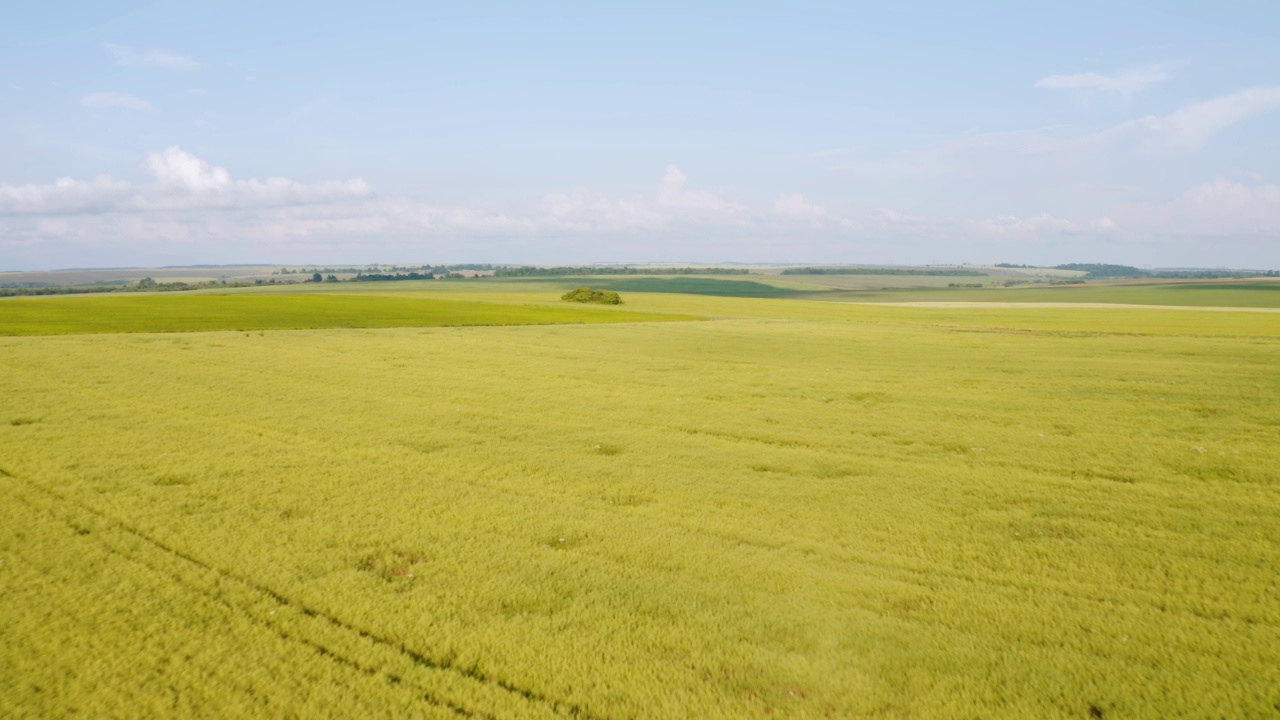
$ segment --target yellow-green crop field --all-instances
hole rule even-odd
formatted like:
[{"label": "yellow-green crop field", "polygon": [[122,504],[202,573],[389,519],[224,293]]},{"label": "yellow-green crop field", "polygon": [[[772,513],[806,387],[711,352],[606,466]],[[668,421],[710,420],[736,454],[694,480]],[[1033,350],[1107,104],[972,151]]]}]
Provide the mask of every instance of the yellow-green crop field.
[{"label": "yellow-green crop field", "polygon": [[161,294],[150,296],[85,296],[10,298],[0,308],[0,335],[51,335],[84,333],[170,332],[226,330],[305,329],[335,327],[402,327],[469,326],[649,321],[690,318],[680,316],[618,312],[596,307],[531,305],[459,301],[403,295],[308,293],[286,293]]},{"label": "yellow-green crop field", "polygon": [[[949,718],[1280,718],[1280,313],[1149,309],[905,308],[797,300],[625,292],[622,309],[566,307],[552,284],[440,285],[381,293],[244,292],[259,319],[325,297],[329,323],[250,323],[192,304],[181,327],[147,324],[163,304],[206,296],[0,300],[0,482],[0,717]],[[410,303],[452,303],[455,317],[524,312],[556,325],[389,322]],[[50,335],[20,313],[67,313],[83,313]],[[114,326],[100,315],[123,300],[138,303]]]}]

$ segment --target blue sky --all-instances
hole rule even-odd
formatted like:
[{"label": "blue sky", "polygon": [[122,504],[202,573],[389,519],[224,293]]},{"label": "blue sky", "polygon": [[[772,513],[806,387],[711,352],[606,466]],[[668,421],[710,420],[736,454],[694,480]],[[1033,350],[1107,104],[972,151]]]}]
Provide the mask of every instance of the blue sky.
[{"label": "blue sky", "polygon": [[691,261],[886,263],[1107,261],[1159,266],[1280,268],[1280,3],[943,3],[681,3],[528,5],[399,3],[45,3],[10,8],[0,29],[0,269],[203,263],[526,262]]}]

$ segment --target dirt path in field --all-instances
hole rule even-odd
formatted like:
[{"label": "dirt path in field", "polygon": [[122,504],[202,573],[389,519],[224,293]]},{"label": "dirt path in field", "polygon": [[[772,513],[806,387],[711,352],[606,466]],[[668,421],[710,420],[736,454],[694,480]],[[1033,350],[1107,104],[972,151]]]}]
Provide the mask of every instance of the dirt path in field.
[{"label": "dirt path in field", "polygon": [[932,301],[909,301],[905,302],[882,302],[844,303],[899,307],[942,308],[958,309],[983,308],[1020,309],[1025,308],[1102,308],[1125,309],[1177,310],[1192,311],[1235,312],[1280,313],[1280,308],[1233,307],[1223,306],[1193,306],[1105,303],[1022,302],[933,301]]}]

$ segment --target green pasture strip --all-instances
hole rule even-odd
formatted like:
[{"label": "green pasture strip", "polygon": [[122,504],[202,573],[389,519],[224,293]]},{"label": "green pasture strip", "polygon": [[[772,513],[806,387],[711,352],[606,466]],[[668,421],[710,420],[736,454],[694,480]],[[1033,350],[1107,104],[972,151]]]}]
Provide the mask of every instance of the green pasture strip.
[{"label": "green pasture strip", "polygon": [[[1093,707],[1109,718],[1269,717],[1280,700],[1280,522],[1279,341],[1260,337],[982,332],[910,319],[928,311],[816,303],[636,294],[637,306],[770,312],[775,316],[714,322],[90,336],[0,337],[0,717],[200,716],[215,707],[218,717],[737,718],[898,717],[1089,718]],[[994,308],[981,322],[1023,322]],[[1155,320],[1183,311],[1144,311]]]},{"label": "green pasture strip", "polygon": [[182,332],[350,327],[355,328],[634,322],[693,319],[689,317],[594,308],[517,305],[398,296],[303,293],[283,294],[242,294],[158,295],[123,297],[89,297],[20,298],[0,301],[0,335],[48,335],[94,333]]}]

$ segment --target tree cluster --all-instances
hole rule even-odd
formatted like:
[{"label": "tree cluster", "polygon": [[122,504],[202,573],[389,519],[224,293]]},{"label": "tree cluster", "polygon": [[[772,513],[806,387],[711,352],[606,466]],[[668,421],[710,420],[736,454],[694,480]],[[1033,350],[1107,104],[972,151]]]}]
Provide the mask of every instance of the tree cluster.
[{"label": "tree cluster", "polygon": [[617,305],[622,303],[619,294],[613,291],[604,290],[581,287],[566,293],[560,298],[564,301],[573,302]]}]

